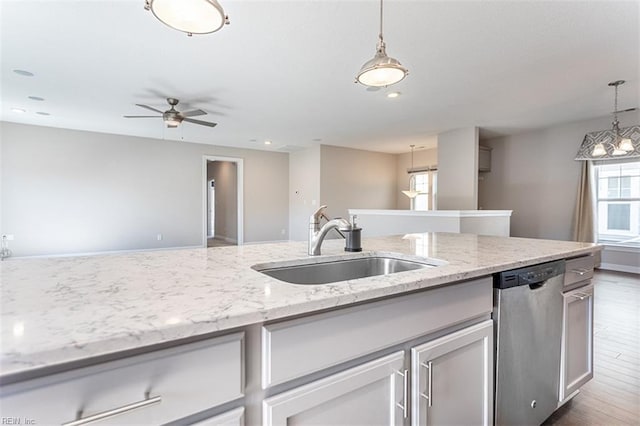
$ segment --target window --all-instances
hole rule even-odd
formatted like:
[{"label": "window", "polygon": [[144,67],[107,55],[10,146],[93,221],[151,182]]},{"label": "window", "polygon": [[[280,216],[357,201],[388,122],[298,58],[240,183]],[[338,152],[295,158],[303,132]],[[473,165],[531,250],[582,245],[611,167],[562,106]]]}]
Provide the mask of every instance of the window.
[{"label": "window", "polygon": [[597,195],[597,230],[599,242],[615,242],[629,244],[640,245],[640,161],[614,164],[602,164],[596,165]]},{"label": "window", "polygon": [[420,193],[411,201],[411,210],[424,211],[435,209],[436,185],[436,171],[428,171],[426,172],[412,174],[410,180],[410,189]]}]

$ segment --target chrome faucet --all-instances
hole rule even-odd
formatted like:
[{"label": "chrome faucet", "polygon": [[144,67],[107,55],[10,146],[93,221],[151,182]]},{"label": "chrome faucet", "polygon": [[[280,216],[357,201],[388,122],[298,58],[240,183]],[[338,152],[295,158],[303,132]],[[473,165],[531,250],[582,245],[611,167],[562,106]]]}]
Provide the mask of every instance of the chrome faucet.
[{"label": "chrome faucet", "polygon": [[[351,223],[345,219],[339,218],[330,220],[324,213],[327,207],[326,205],[322,205],[314,214],[310,216],[309,229],[308,254],[312,256],[316,256],[321,254],[321,246],[323,241],[330,230],[335,229],[339,231],[351,231],[352,227]],[[320,221],[322,217],[329,221],[324,226],[320,227]],[[344,237],[344,234],[340,233]]]}]

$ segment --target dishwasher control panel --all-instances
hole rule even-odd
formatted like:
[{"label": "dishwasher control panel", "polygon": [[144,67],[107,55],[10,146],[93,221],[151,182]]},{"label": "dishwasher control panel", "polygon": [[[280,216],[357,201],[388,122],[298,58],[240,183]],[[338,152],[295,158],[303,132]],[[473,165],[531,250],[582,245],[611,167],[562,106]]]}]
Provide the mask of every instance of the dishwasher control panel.
[{"label": "dishwasher control panel", "polygon": [[502,272],[498,274],[494,275],[494,288],[504,289],[518,286],[539,284],[555,276],[564,274],[565,270],[565,260],[555,261]]}]

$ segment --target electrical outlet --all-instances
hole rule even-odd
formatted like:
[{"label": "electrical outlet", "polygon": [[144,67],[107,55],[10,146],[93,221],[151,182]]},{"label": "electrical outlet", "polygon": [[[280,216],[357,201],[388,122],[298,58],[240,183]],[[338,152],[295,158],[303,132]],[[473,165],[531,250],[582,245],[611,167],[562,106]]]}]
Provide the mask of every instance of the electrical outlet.
[{"label": "electrical outlet", "polygon": [[157,241],[161,241],[163,239],[163,235],[160,233],[158,234],[157,235]]},{"label": "electrical outlet", "polygon": [[286,234],[286,230],[285,229],[281,229],[281,235],[285,236],[284,235]]}]

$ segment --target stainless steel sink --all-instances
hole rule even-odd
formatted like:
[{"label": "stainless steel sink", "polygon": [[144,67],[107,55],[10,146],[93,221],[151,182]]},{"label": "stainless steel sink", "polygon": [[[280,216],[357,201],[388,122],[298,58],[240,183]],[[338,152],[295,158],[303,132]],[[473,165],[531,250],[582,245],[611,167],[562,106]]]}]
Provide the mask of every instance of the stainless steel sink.
[{"label": "stainless steel sink", "polygon": [[390,256],[372,254],[374,255],[347,259],[342,258],[312,259],[293,264],[289,262],[281,262],[285,265],[272,264],[254,265],[253,269],[279,280],[296,284],[323,284],[381,275],[386,275],[395,273],[439,266],[445,262],[432,259],[408,260]]}]

